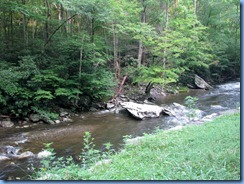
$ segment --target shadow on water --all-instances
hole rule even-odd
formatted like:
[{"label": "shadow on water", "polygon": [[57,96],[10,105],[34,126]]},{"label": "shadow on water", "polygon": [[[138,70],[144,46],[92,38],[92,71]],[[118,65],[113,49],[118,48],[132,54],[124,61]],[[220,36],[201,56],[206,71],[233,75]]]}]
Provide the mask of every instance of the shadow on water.
[{"label": "shadow on water", "polygon": [[[12,145],[17,140],[28,138],[30,141],[20,145],[23,151],[31,151],[36,154],[44,148],[44,143],[48,143],[53,142],[52,146],[59,157],[60,156],[76,155],[81,153],[84,132],[89,131],[94,139],[96,145],[96,149],[101,149],[104,143],[110,142],[113,146],[114,149],[119,150],[123,144],[123,137],[127,135],[132,135],[132,137],[140,136],[146,133],[152,133],[157,128],[164,129],[168,129],[174,126],[176,126],[169,121],[167,116],[161,116],[160,118],[148,119],[141,121],[134,119],[127,114],[119,114],[99,112],[92,113],[85,113],[73,118],[74,122],[72,123],[53,125],[52,126],[41,124],[24,129],[17,129],[13,128],[9,129],[0,129],[0,139],[1,137],[0,145]],[[208,114],[220,111],[224,109],[232,109],[240,105],[240,82],[235,82],[216,86],[213,90],[208,91],[202,90],[192,90],[187,93],[185,93],[174,95],[169,95],[165,97],[161,97],[156,100],[157,105],[164,104],[168,105],[176,102],[184,105],[184,100],[186,96],[194,96],[199,98],[198,104],[198,108],[204,111]],[[0,178],[5,179],[9,176],[18,177],[25,179],[28,172],[27,169],[31,163],[38,163],[38,161],[34,159],[26,159],[24,160],[12,160],[5,162],[1,162]]]}]

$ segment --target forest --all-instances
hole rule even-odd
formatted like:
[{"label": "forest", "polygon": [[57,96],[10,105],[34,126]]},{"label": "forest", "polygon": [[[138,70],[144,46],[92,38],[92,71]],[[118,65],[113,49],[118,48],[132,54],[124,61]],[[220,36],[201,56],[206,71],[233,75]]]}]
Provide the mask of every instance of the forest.
[{"label": "forest", "polygon": [[55,119],[59,108],[65,108],[75,111],[86,111],[94,103],[107,101],[114,97],[123,79],[126,79],[125,85],[156,84],[163,87],[185,85],[190,75],[196,74],[211,84],[216,84],[240,77],[240,2],[235,0],[105,0],[0,0],[0,17],[1,21],[0,36],[0,115],[6,115],[20,119],[26,117],[32,113],[36,113],[51,119]]}]

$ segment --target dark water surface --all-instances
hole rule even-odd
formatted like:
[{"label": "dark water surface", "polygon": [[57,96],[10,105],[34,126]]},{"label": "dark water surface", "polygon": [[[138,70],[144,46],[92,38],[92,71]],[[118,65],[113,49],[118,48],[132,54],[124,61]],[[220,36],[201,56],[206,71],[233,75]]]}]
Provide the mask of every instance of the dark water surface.
[{"label": "dark water surface", "polygon": [[[140,121],[132,118],[127,113],[117,114],[105,111],[101,112],[85,113],[73,118],[74,122],[72,123],[54,125],[38,124],[32,127],[21,129],[14,128],[6,129],[0,128],[0,146],[5,145],[15,145],[12,143],[28,138],[29,141],[23,144],[18,144],[22,151],[30,151],[36,154],[41,151],[44,147],[43,143],[48,143],[53,142],[52,146],[59,157],[60,156],[76,155],[81,152],[83,141],[83,136],[85,131],[89,131],[94,139],[97,149],[102,149],[104,143],[110,142],[114,145],[113,148],[117,150],[123,146],[123,137],[127,135],[134,137],[153,132],[156,128],[167,129],[176,126],[169,121],[167,116],[162,116],[159,118]],[[189,96],[199,97],[198,108],[206,113],[206,115],[223,110],[233,109],[240,106],[240,82],[233,82],[217,86],[212,90],[207,91],[203,90],[192,90],[187,93],[166,96],[157,99],[157,104],[164,104],[169,105],[175,102],[184,105],[184,97]],[[31,163],[37,163],[39,162],[31,157],[31,159],[19,160],[12,160],[5,162],[0,162],[0,179],[6,179],[11,176],[15,179],[18,177],[22,179],[28,179],[28,168]]]}]

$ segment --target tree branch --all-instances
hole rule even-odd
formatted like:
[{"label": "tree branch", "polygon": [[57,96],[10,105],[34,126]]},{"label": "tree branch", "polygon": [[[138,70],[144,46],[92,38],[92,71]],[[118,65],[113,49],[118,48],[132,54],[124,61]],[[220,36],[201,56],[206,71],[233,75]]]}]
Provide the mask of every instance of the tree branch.
[{"label": "tree branch", "polygon": [[51,39],[58,30],[68,21],[76,16],[78,14],[74,14],[74,15],[70,17],[57,27],[55,30],[48,39],[45,44],[44,47],[46,47],[46,46],[50,41]]}]

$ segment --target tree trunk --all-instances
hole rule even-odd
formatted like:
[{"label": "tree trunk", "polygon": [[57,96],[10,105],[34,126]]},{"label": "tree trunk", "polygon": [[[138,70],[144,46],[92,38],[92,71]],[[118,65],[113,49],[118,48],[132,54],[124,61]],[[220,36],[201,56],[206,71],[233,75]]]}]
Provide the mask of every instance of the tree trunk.
[{"label": "tree trunk", "polygon": [[[22,14],[22,18],[23,32],[23,42],[26,48],[28,46],[28,42],[27,31],[27,24],[26,17],[25,13]],[[26,3],[26,1],[24,0],[22,0],[22,4],[25,5]]]},{"label": "tree trunk", "polygon": [[148,96],[150,96],[150,92],[154,84],[153,82],[149,82],[147,86],[146,85],[145,94]]},{"label": "tree trunk", "polygon": [[114,99],[119,96],[122,91],[123,87],[127,77],[127,75],[125,75],[122,80],[120,84],[119,88],[116,94],[113,98]]},{"label": "tree trunk", "polygon": [[95,33],[94,28],[95,19],[93,18],[91,18],[90,29],[90,39],[91,43],[94,43],[94,37]]},{"label": "tree trunk", "polygon": [[11,40],[11,47],[15,46],[14,45],[14,37],[13,39],[14,36],[13,29],[14,31],[13,26],[13,13],[11,10],[10,15],[10,26]]},{"label": "tree trunk", "polygon": [[[137,67],[140,67],[143,62],[143,44],[141,40],[139,41],[138,52],[138,60]],[[143,8],[141,16],[141,21],[142,23],[146,23],[146,9],[145,0],[140,1],[142,2]]]},{"label": "tree trunk", "polygon": [[35,21],[33,17],[32,20],[32,50],[34,50],[34,46],[35,34]]},{"label": "tree trunk", "polygon": [[[167,32],[168,28],[169,18],[168,7],[169,9],[169,1],[167,0],[165,7],[163,5],[160,7],[165,8],[165,14],[166,18],[165,27],[165,31]],[[165,68],[167,57],[166,58],[167,52],[166,48],[164,49],[163,50],[164,55],[163,53],[164,57],[163,58],[163,64],[164,68]],[[165,40],[165,46],[167,44],[167,40]],[[166,36],[167,33],[166,32],[165,35]]]},{"label": "tree trunk", "polygon": [[115,72],[115,76],[118,80],[120,76],[120,68],[118,54],[118,36],[116,32],[115,24],[113,23],[113,39],[114,55],[114,62]]},{"label": "tree trunk", "polygon": [[51,18],[50,8],[49,1],[48,0],[44,0],[44,6],[47,8],[46,13],[45,29],[45,41],[46,43],[49,37],[49,22]]},{"label": "tree trunk", "polygon": [[[78,86],[79,90],[81,86],[81,73],[82,67],[83,53],[84,46],[85,34],[83,34],[82,41],[81,39],[82,45],[80,51],[80,55],[79,66],[78,81],[79,81]],[[75,105],[78,106],[79,93],[78,95],[77,93],[76,97],[77,97],[75,101]]]},{"label": "tree trunk", "polygon": [[6,25],[5,14],[5,10],[3,10],[1,19],[2,19],[1,23],[2,31],[1,30],[2,36],[2,43],[4,49],[7,45],[6,42],[6,34],[7,36],[6,29]]},{"label": "tree trunk", "polygon": [[194,12],[195,18],[194,29],[196,25],[197,15],[197,0],[193,0],[194,2]]}]

